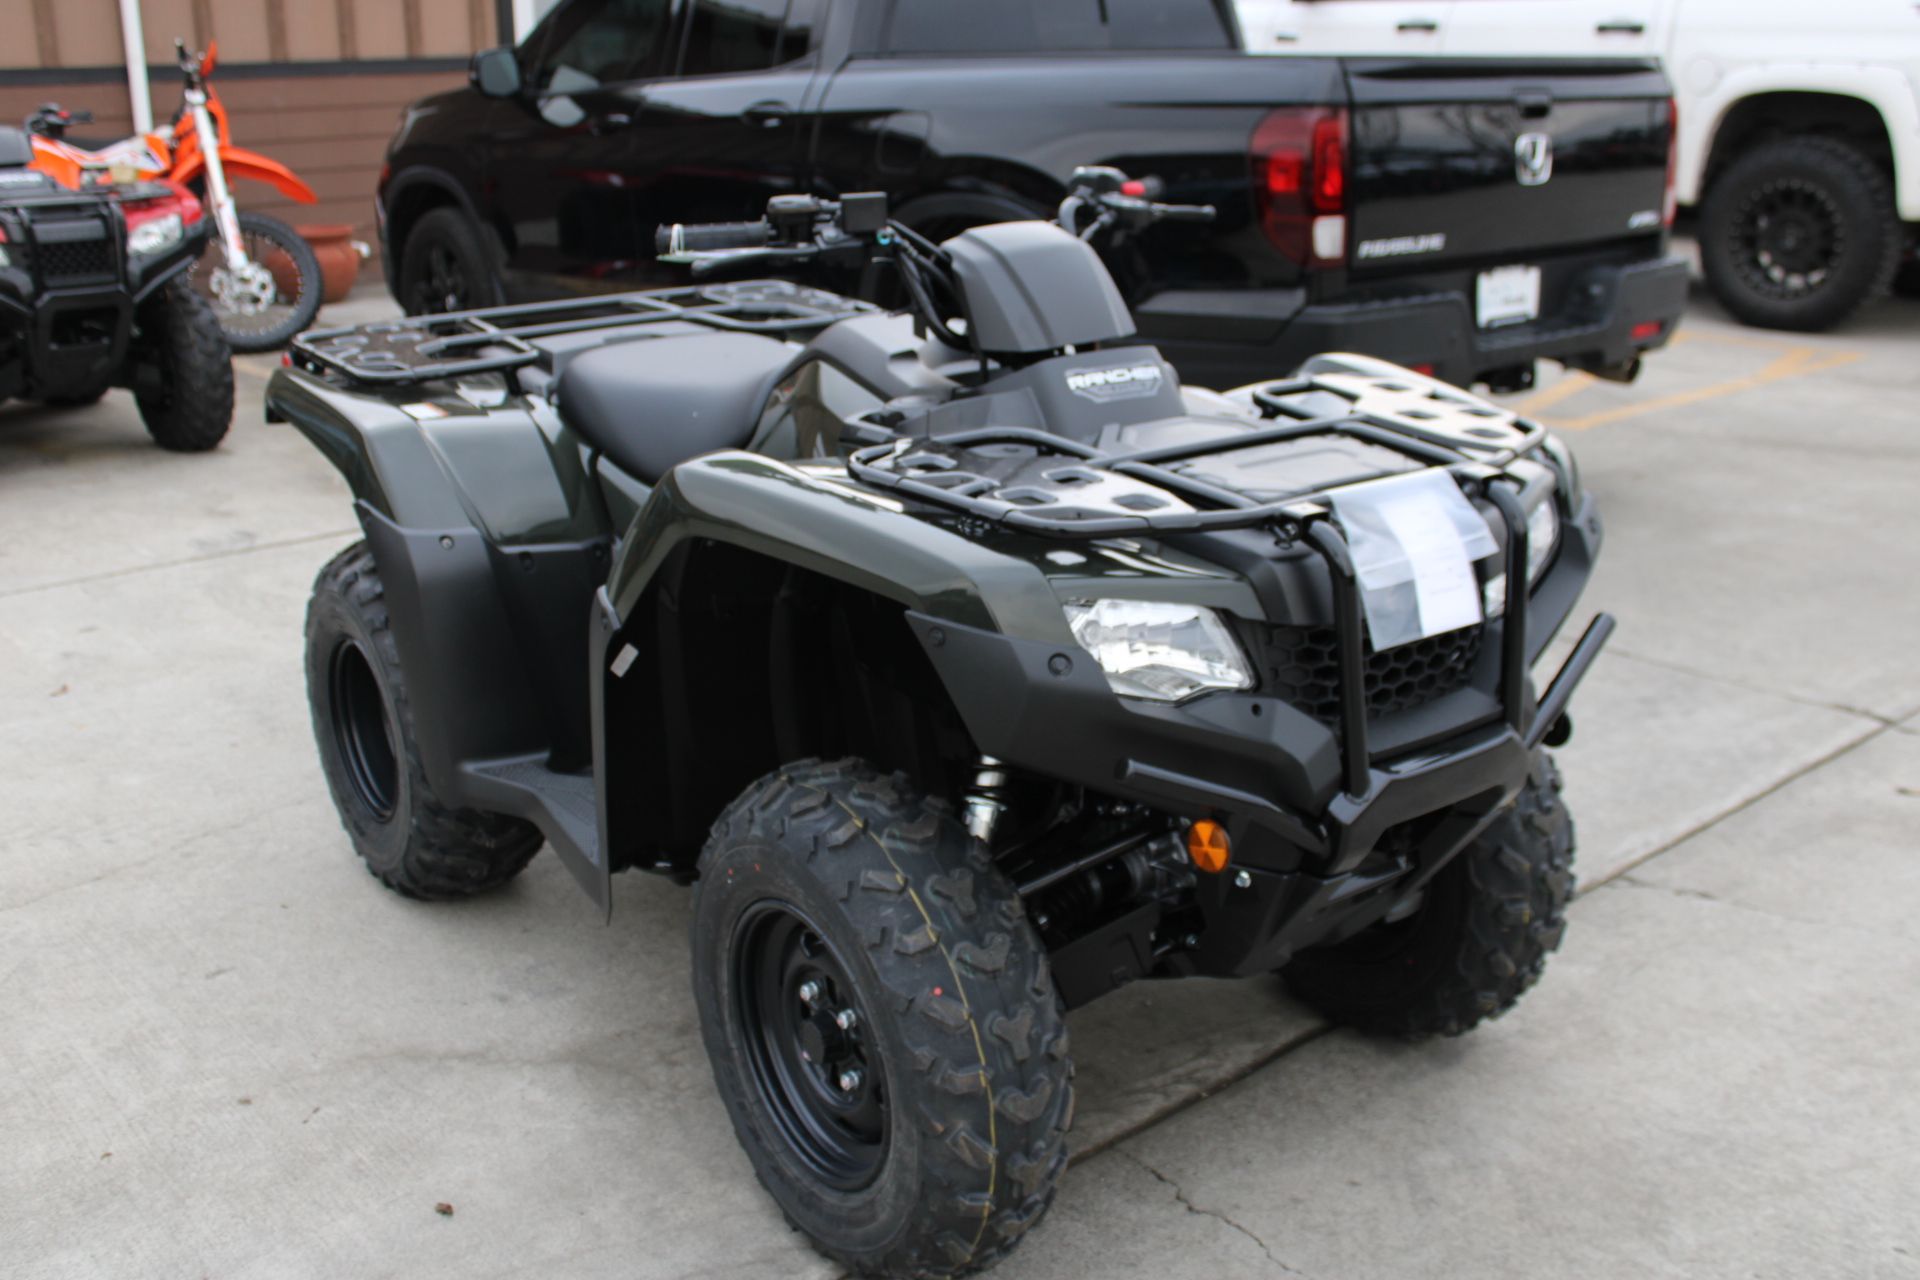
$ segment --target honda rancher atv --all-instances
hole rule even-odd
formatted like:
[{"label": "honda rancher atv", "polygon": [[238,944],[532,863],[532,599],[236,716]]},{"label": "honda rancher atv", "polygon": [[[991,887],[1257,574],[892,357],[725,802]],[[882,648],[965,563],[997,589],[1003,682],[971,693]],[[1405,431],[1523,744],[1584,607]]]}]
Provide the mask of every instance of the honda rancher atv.
[{"label": "honda rancher atv", "polygon": [[[1455,1034],[1512,1006],[1559,942],[1571,886],[1572,829],[1544,746],[1565,738],[1567,701],[1612,627],[1599,618],[1539,697],[1528,674],[1591,574],[1601,530],[1568,451],[1536,425],[1438,382],[1362,357],[1324,356],[1288,378],[1223,394],[1184,388],[1134,325],[1093,249],[1059,225],[982,226],[936,246],[888,220],[882,196],[779,197],[763,223],[663,230],[662,251],[708,268],[821,261],[885,263],[915,304],[906,316],[787,283],[731,282],[310,333],[269,387],[269,413],[296,424],[350,481],[366,537],[321,572],[308,616],[306,669],[322,763],[347,831],[375,876],[411,897],[451,899],[501,886],[548,842],[603,911],[612,872],[637,867],[693,884],[693,988],[721,1096],[760,1177],[789,1218],[832,1258],[861,1273],[956,1275],[1002,1257],[1050,1204],[1073,1108],[1065,1011],[1135,979],[1274,974],[1334,1021],[1389,1035]],[[1109,170],[1083,173],[1061,221],[1088,237],[1174,215]]]},{"label": "honda rancher atv", "polygon": [[150,435],[163,448],[182,451],[211,450],[225,436],[233,414],[233,377],[227,344],[209,307],[193,292],[186,278],[207,242],[206,220],[192,194],[171,183],[146,183],[68,190],[32,167],[33,153],[24,132],[0,126],[0,402],[16,397],[62,406],[94,403],[111,387],[130,387]]}]

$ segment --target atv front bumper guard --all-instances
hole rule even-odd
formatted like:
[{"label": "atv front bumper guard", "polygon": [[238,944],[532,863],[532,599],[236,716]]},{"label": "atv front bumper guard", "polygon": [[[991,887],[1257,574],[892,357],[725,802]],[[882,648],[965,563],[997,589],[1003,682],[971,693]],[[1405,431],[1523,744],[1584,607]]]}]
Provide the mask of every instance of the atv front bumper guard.
[{"label": "atv front bumper guard", "polygon": [[1361,599],[1346,541],[1330,517],[1308,518],[1300,532],[1330,570],[1339,643],[1340,706],[1332,727],[1260,691],[1215,693],[1172,706],[1119,698],[1087,653],[909,612],[909,623],[964,714],[977,746],[988,755],[1180,816],[1222,822],[1231,836],[1235,859],[1224,875],[1200,875],[1196,899],[1204,924],[1178,947],[1159,935],[1161,907],[1142,905],[1055,953],[1055,975],[1070,1006],[1156,969],[1240,976],[1276,970],[1300,948],[1349,936],[1386,916],[1486,828],[1526,785],[1537,750],[1561,724],[1572,695],[1616,627],[1610,614],[1596,617],[1536,703],[1530,684],[1530,611],[1556,628],[1579,583],[1553,583],[1560,574],[1583,579],[1600,535],[1590,500],[1569,524],[1557,567],[1531,593],[1527,585],[1527,527],[1519,501],[1505,483],[1488,482],[1480,489],[1506,521],[1506,609],[1488,631],[1499,640],[1495,699],[1469,689],[1481,710],[1438,741],[1375,753],[1367,703]]}]

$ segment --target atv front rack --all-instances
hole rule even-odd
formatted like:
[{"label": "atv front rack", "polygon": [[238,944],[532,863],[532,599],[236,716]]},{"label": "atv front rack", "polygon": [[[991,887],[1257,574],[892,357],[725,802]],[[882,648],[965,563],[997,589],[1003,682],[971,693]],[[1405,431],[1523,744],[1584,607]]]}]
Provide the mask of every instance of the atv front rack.
[{"label": "atv front rack", "polygon": [[868,304],[781,281],[762,280],[614,294],[424,316],[388,322],[310,331],[294,340],[291,353],[294,364],[310,372],[336,375],[351,384],[373,387],[405,386],[486,373],[512,374],[543,361],[537,340],[586,331],[684,324],[791,339],[804,338],[837,321],[876,310]]},{"label": "atv front rack", "polygon": [[[1349,544],[1333,517],[1331,494],[1343,481],[1283,501],[1263,503],[1172,469],[1181,462],[1318,434],[1343,434],[1396,450],[1448,470],[1468,493],[1483,497],[1500,513],[1505,529],[1505,605],[1501,622],[1500,709],[1503,720],[1531,747],[1539,745],[1558,720],[1570,693],[1614,628],[1610,616],[1596,619],[1537,708],[1528,699],[1528,523],[1516,486],[1505,479],[1503,468],[1544,441],[1545,428],[1419,377],[1321,372],[1253,388],[1250,403],[1275,424],[1238,434],[1147,449],[1110,452],[1041,429],[987,427],[930,437],[907,437],[860,449],[849,460],[850,473],[863,483],[1013,530],[1061,539],[1094,539],[1263,527],[1316,551],[1329,569],[1337,635],[1344,804],[1363,805],[1375,786],[1369,741],[1363,601]],[[1060,467],[1040,472],[1047,484],[1006,485],[961,464],[967,452],[997,449],[1058,456]],[[1345,413],[1315,415],[1301,406],[1315,391],[1337,394],[1353,406]],[[1101,495],[1108,509],[1091,509],[1075,492]],[[870,414],[858,426],[892,426]]]}]

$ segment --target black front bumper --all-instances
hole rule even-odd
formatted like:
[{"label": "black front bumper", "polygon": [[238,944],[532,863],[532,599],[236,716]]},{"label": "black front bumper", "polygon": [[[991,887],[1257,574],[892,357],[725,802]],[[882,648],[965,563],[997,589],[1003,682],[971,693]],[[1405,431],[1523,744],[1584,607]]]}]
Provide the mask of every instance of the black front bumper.
[{"label": "black front bumper", "polygon": [[[1340,722],[1331,726],[1262,691],[1213,694],[1171,706],[1119,698],[1087,653],[911,613],[910,624],[964,716],[979,751],[1014,765],[1179,816],[1222,822],[1232,839],[1233,865],[1225,875],[1200,876],[1196,902],[1204,922],[1175,958],[1174,970],[1236,976],[1275,970],[1300,948],[1344,937],[1378,920],[1482,831],[1526,784],[1537,747],[1562,719],[1569,697],[1612,630],[1611,618],[1596,619],[1554,682],[1536,699],[1527,673],[1571,609],[1593,565],[1601,530],[1589,499],[1567,524],[1553,567],[1535,588],[1510,587],[1505,616],[1525,623],[1488,622],[1489,653],[1480,687],[1458,691],[1443,732],[1397,737],[1368,715],[1360,666],[1360,603],[1336,533],[1323,550],[1333,575],[1335,607],[1342,636],[1354,640],[1343,657]],[[1099,973],[1168,968],[1148,936],[1156,920],[1137,915],[1117,937],[1096,937]],[[1525,539],[1508,537],[1508,583],[1524,583]],[[1504,498],[1509,529],[1525,523],[1515,500]],[[1070,1004],[1080,999],[1060,974]]]},{"label": "black front bumper", "polygon": [[1333,351],[1366,354],[1425,371],[1462,387],[1546,359],[1587,370],[1626,369],[1643,353],[1666,344],[1685,309],[1690,270],[1682,257],[1665,256],[1626,262],[1570,260],[1544,264],[1543,304],[1551,307],[1535,322],[1482,330],[1476,324],[1473,293],[1477,272],[1466,269],[1387,283],[1369,283],[1351,278],[1340,300],[1308,303],[1302,290],[1262,290],[1231,294],[1164,293],[1136,308],[1141,330],[1193,384],[1226,388],[1283,376],[1312,355]]}]

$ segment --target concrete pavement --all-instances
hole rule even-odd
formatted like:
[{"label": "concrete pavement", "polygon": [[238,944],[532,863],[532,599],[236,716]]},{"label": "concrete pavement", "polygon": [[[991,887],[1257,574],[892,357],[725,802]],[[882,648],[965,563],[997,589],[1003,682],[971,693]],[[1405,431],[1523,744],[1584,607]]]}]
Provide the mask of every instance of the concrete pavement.
[{"label": "concrete pavement", "polygon": [[[1142,985],[1074,1015],[1079,1159],[1048,1222],[998,1276],[1920,1275],[1920,1112],[1914,911],[1920,908],[1920,675],[1910,655],[1920,624],[1914,340],[1920,304],[1881,307],[1840,335],[1791,337],[1734,328],[1704,304],[1631,389],[1564,379],[1538,393],[1538,412],[1565,425],[1608,518],[1609,546],[1586,606],[1619,612],[1623,630],[1583,691],[1565,765],[1585,885],[1565,948],[1518,1011],[1464,1041],[1407,1048],[1327,1032],[1271,983]],[[350,854],[313,760],[300,672],[300,619],[311,576],[354,532],[341,481],[294,433],[257,419],[267,360],[241,361],[241,415],[228,446],[206,458],[153,451],[124,393],[79,414],[0,409],[0,1159],[0,1273],[9,1276],[831,1276],[761,1194],[714,1098],[687,989],[685,891],[638,876],[618,881],[615,925],[602,930],[551,857],[496,897],[446,908],[407,903],[378,889]]]}]

